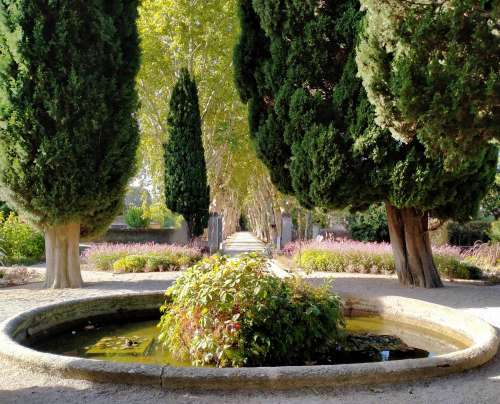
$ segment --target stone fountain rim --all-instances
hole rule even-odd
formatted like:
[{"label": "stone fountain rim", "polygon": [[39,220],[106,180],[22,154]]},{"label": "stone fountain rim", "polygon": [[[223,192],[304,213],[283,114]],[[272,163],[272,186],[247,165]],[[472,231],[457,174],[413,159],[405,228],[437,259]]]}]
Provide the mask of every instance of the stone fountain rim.
[{"label": "stone fountain rim", "polygon": [[[23,345],[19,342],[37,326],[48,329],[71,319],[75,311],[69,311],[67,320],[58,310],[77,308],[91,310],[80,314],[80,320],[94,315],[112,313],[98,307],[114,305],[115,309],[153,308],[159,304],[165,294],[159,292],[149,293],[133,293],[81,298],[34,308],[10,318],[0,324],[0,357],[20,368],[67,378],[103,382],[148,385],[169,389],[226,390],[261,390],[292,390],[310,387],[322,388],[413,381],[460,372],[483,365],[495,356],[498,351],[500,340],[495,329],[485,321],[468,313],[447,307],[414,299],[392,296],[370,298],[354,295],[342,294],[347,310],[352,312],[378,314],[384,317],[419,325],[425,328],[446,330],[451,334],[461,336],[472,343],[468,348],[450,353],[427,358],[383,362],[337,365],[264,367],[246,368],[178,368],[167,366],[107,362],[100,360],[77,358],[40,352]],[[54,324],[36,324],[37,316],[54,315]]]}]

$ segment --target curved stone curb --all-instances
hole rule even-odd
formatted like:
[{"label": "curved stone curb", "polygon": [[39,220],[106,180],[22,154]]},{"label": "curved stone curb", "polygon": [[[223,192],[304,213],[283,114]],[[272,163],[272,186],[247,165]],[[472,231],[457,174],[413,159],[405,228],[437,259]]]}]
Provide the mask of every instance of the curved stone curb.
[{"label": "curved stone curb", "polygon": [[250,389],[298,389],[306,387],[333,387],[409,381],[445,375],[477,367],[489,361],[498,351],[499,339],[494,328],[484,321],[472,315],[446,307],[417,300],[392,296],[370,299],[354,296],[344,295],[346,313],[377,313],[387,318],[416,325],[469,341],[470,348],[429,358],[373,363],[321,366],[238,368],[217,369],[213,368],[180,368],[119,363],[69,357],[43,353],[21,345],[30,337],[70,321],[114,313],[121,313],[126,316],[127,312],[156,309],[163,301],[163,293],[142,294],[114,295],[105,297],[79,299],[29,310],[0,324],[0,357],[23,368],[67,378],[82,379],[99,382],[104,382],[151,385],[168,389],[225,390]]}]

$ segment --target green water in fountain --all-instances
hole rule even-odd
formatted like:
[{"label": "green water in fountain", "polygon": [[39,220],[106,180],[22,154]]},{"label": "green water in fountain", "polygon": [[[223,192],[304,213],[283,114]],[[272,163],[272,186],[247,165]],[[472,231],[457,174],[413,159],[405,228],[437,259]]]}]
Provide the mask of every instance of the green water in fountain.
[{"label": "green water in fountain", "polygon": [[[121,324],[108,324],[102,325],[89,323],[77,329],[59,334],[38,342],[32,347],[40,351],[69,356],[118,362],[147,364],[152,365],[168,365],[176,367],[189,367],[192,363],[177,360],[173,355],[158,344],[156,340],[158,333],[157,320],[144,321]],[[398,336],[409,347],[417,348],[419,352],[391,358],[387,351],[382,351],[376,360],[389,360],[422,357],[443,354],[466,348],[466,343],[450,336],[425,329],[389,320],[377,316],[355,317],[346,319],[347,332],[354,335],[365,334]],[[351,361],[349,358],[342,363],[363,362],[368,361],[363,358],[353,357]],[[369,361],[373,361],[373,356]]]}]

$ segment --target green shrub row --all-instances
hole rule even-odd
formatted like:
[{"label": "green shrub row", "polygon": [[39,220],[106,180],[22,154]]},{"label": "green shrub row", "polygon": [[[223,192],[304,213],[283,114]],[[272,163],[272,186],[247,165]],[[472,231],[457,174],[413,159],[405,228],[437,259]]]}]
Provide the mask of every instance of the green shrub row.
[{"label": "green shrub row", "polygon": [[330,284],[318,289],[308,286],[298,280],[283,280],[266,273],[266,259],[255,254],[248,254],[237,259],[215,256],[208,258],[186,271],[167,292],[167,300],[162,309],[163,315],[159,326],[161,330],[159,339],[178,359],[191,361],[194,366],[209,365],[220,367],[291,365],[303,364],[331,350],[343,335],[343,317],[340,299],[329,291]]},{"label": "green shrub row", "polygon": [[306,272],[350,272],[373,273],[393,273],[395,270],[394,258],[389,254],[371,254],[360,251],[346,251],[342,252],[323,250],[312,250],[305,250],[300,254],[295,254],[294,259],[299,266]]},{"label": "green shrub row", "polygon": [[194,257],[179,253],[164,253],[162,254],[131,255],[121,258],[115,261],[112,266],[113,270],[117,272],[151,272],[174,271],[179,271],[192,265],[198,261],[200,257]]},{"label": "green shrub row", "polygon": [[141,244],[96,244],[85,251],[82,255],[82,261],[97,270],[105,271],[126,272],[148,272],[177,271],[182,270],[198,262],[202,257],[201,249],[193,247],[147,243]]},{"label": "green shrub row", "polygon": [[[384,252],[380,253],[361,251],[335,251],[310,249],[294,255],[295,262],[306,272],[345,272],[364,273],[387,274],[395,273],[395,262],[392,254]],[[482,275],[482,271],[477,267],[453,256],[434,254],[434,259],[439,272],[443,275],[450,278],[465,279],[480,279]]]},{"label": "green shrub row", "polygon": [[45,249],[44,237],[40,232],[35,230],[30,226],[22,221],[16,214],[12,212],[6,218],[0,211],[0,248],[4,257],[5,264],[28,264],[37,262],[43,258]]}]

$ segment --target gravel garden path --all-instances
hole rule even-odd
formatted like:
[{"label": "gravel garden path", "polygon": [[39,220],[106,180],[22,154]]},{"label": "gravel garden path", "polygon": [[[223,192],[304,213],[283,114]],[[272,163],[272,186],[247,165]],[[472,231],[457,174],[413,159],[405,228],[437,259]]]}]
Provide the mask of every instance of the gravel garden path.
[{"label": "gravel garden path", "polygon": [[[169,392],[147,387],[100,384],[75,380],[66,380],[46,375],[36,374],[1,363],[0,378],[0,404],[19,404],[94,403],[247,403],[341,403],[345,404],[364,403],[400,404],[405,403],[500,404],[500,354],[494,360],[482,368],[457,375],[414,383],[376,386],[363,388],[334,390],[306,390],[290,392],[233,392]],[[419,299],[452,307],[478,315],[500,329],[500,286],[479,286],[448,283],[444,289],[435,290],[407,289],[401,288],[393,277],[374,275],[344,274],[313,274],[307,277],[311,282],[319,284],[328,276],[335,277],[334,290],[360,294],[367,296],[396,295]],[[39,282],[19,287],[0,289],[0,322],[28,308],[71,299],[78,297],[165,290],[179,273],[124,274],[120,275],[98,272],[84,272],[85,287],[80,290],[44,290]]]},{"label": "gravel garden path", "polygon": [[246,252],[264,252],[266,249],[266,245],[261,241],[255,237],[252,233],[248,232],[238,232],[229,237],[224,241],[223,246],[223,252],[228,255],[234,256]]}]

